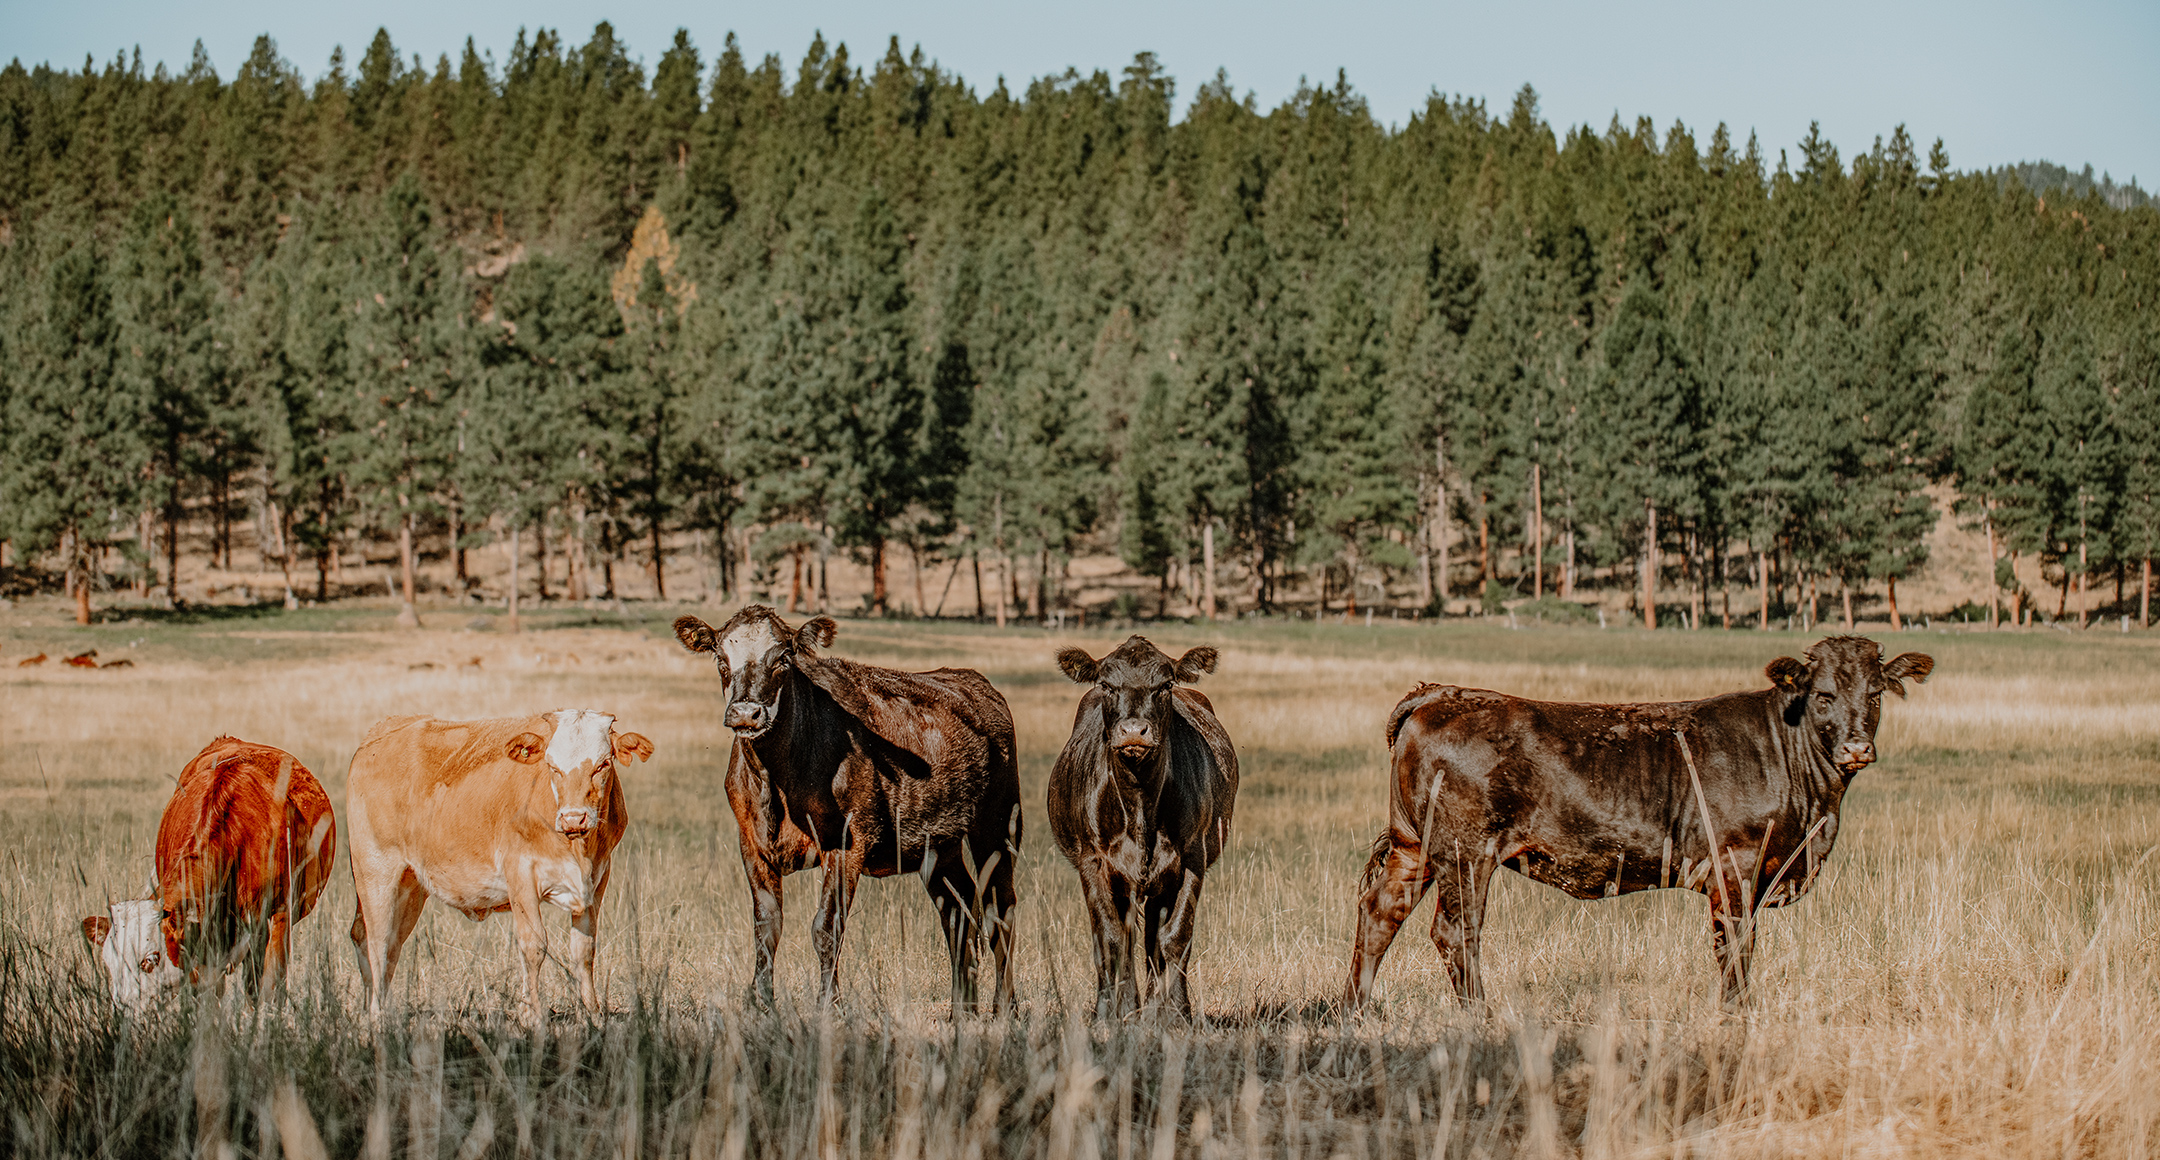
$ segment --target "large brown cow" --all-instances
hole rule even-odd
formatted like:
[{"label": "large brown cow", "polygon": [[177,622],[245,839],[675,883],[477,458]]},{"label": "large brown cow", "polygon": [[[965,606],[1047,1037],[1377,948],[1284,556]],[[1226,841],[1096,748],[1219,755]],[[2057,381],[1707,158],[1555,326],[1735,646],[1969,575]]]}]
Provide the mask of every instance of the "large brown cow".
[{"label": "large brown cow", "polygon": [[386,718],[369,731],[351,762],[347,814],[358,908],[351,931],[373,1013],[383,1011],[400,951],[431,895],[476,921],[510,910],[522,956],[522,1019],[536,1023],[542,1016],[540,979],[548,947],[540,905],[551,902],[571,915],[571,962],[586,1009],[602,1009],[593,973],[597,917],[606,889],[611,856],[630,820],[616,767],[652,757],[653,745],[638,733],[615,733],[613,715],[589,710],[565,709],[535,717],[447,722],[424,716]]},{"label": "large brown cow", "polygon": [[1079,873],[1094,935],[1099,1019],[1134,1011],[1148,996],[1151,977],[1163,980],[1163,998],[1176,1013],[1190,1019],[1189,959],[1203,880],[1227,840],[1238,782],[1236,751],[1204,695],[1178,684],[1195,682],[1216,667],[1216,649],[1195,647],[1174,662],[1143,637],[1135,636],[1098,661],[1079,648],[1062,649],[1056,660],[1072,681],[1096,686],[1081,696],[1070,738],[1055,764],[1048,788],[1049,817],[1060,847]]},{"label": "large brown cow", "polygon": [[948,945],[954,1014],[976,1003],[976,945],[985,940],[997,974],[989,1005],[993,1010],[1012,1001],[1011,912],[1016,900],[1012,876],[1022,827],[1013,723],[1005,700],[979,672],[960,668],[908,673],[817,655],[836,637],[836,622],[821,616],[792,629],[767,606],[741,609],[717,631],[696,616],[677,619],[674,628],[686,649],[714,654],[725,693],[722,722],[735,733],[725,788],[738,821],[757,942],[753,996],[770,1003],[774,954],[782,930],[782,876],[815,864],[823,867],[823,890],[812,934],[821,963],[821,1002],[834,997],[841,938],[860,875],[919,874],[930,894]]},{"label": "large brown cow", "polygon": [[1480,944],[1489,877],[1502,864],[1584,900],[1667,887],[1702,892],[1711,902],[1713,943],[1728,1007],[1744,1000],[1757,908],[1787,904],[1806,894],[1837,836],[1842,798],[1852,777],[1877,758],[1874,743],[1884,691],[1905,695],[1903,680],[1925,681],[1935,662],[1911,652],[1884,663],[1876,642],[1854,636],[1818,641],[1801,660],[1781,656],[1766,667],[1772,688],[1687,702],[1621,705],[1548,703],[1455,686],[1423,685],[1398,703],[1386,727],[1394,772],[1389,824],[1375,842],[1361,894],[1346,995],[1353,1009],[1366,999],[1382,958],[1400,925],[1430,886],[1439,889],[1433,932],[1458,995],[1481,999]]},{"label": "large brown cow", "polygon": [[328,878],[336,850],[336,827],[329,800],[315,777],[291,755],[275,748],[221,735],[183,769],[159,826],[152,898],[110,904],[108,915],[85,918],[83,928],[107,972],[115,1000],[141,1010],[162,990],[186,979],[219,983],[230,970],[244,967],[243,980],[252,995],[266,980],[275,988],[282,986],[290,945],[290,927],[313,910]]}]

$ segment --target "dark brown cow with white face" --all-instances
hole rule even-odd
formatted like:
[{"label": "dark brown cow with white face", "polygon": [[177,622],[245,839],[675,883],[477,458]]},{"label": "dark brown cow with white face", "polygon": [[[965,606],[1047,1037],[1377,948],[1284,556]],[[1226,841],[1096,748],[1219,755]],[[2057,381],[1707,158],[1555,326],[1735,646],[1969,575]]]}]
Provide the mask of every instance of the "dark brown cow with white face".
[{"label": "dark brown cow with white face", "polygon": [[1081,697],[1072,733],[1052,772],[1047,795],[1051,824],[1062,850],[1080,874],[1095,942],[1098,1018],[1134,1011],[1148,995],[1150,978],[1163,979],[1163,998],[1177,1014],[1190,1018],[1189,958],[1203,879],[1227,842],[1239,773],[1234,747],[1202,693],[1183,687],[1215,669],[1217,650],[1195,647],[1174,662],[1143,637],[1134,636],[1099,661],[1077,647],[1059,651],[1058,666],[1072,681],[1095,686]]},{"label": "dark brown cow with white face", "polygon": [[1398,927],[1430,887],[1439,891],[1433,934],[1459,995],[1479,1000],[1481,930],[1490,876],[1501,865],[1587,900],[1667,886],[1704,893],[1711,901],[1713,942],[1728,1007],[1744,1000],[1757,907],[1786,905],[1806,894],[1837,836],[1842,798],[1852,777],[1877,759],[1874,741],[1884,691],[1905,695],[1903,680],[1925,681],[1935,662],[1925,654],[1905,653],[1884,664],[1877,643],[1857,636],[1818,641],[1801,660],[1781,656],[1766,667],[1772,688],[1688,702],[1621,705],[1548,703],[1453,686],[1423,685],[1399,702],[1387,726],[1394,774],[1389,827],[1377,838],[1365,875],[1346,991],[1352,1007],[1362,1004]]},{"label": "dark brown cow with white face", "polygon": [[817,655],[835,639],[837,624],[821,616],[792,629],[769,607],[749,605],[717,629],[693,616],[679,618],[674,629],[686,649],[714,655],[723,689],[722,721],[735,735],[725,787],[737,818],[757,940],[754,995],[769,1004],[773,993],[772,966],[782,927],[782,877],[815,864],[824,869],[824,888],[812,936],[821,961],[821,1000],[829,1001],[836,991],[838,950],[859,877],[919,873],[940,916],[951,963],[954,1014],[976,1002],[976,946],[984,941],[997,969],[991,1009],[1010,1002],[1014,859],[1022,834],[1014,728],[1006,702],[980,673],[962,668],[908,673]]}]

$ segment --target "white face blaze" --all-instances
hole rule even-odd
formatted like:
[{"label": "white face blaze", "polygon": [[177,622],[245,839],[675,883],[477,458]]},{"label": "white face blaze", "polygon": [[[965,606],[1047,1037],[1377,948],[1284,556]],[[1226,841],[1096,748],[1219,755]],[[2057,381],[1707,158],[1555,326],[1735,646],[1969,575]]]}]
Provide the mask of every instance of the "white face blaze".
[{"label": "white face blaze", "polygon": [[98,951],[101,963],[108,975],[115,1003],[137,1013],[148,1008],[160,992],[180,985],[186,975],[168,959],[160,926],[161,906],[156,899],[121,901],[109,905],[111,927]]},{"label": "white face blaze", "polygon": [[721,640],[721,650],[731,674],[745,673],[754,662],[761,661],[781,643],[771,624],[761,619],[740,625]]},{"label": "white face blaze", "polygon": [[595,783],[587,774],[612,761],[612,715],[590,710],[560,710],[550,715],[557,725],[546,748],[544,757],[554,770],[558,807],[556,823],[557,830],[582,832],[597,824],[597,802],[588,800],[588,789]]}]

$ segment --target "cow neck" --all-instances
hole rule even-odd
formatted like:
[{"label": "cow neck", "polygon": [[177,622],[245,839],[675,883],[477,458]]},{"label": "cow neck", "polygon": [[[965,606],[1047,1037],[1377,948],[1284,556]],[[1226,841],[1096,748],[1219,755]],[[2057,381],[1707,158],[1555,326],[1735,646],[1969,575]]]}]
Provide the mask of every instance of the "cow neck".
[{"label": "cow neck", "polygon": [[810,752],[820,720],[829,720],[838,710],[837,704],[797,667],[791,667],[778,714],[771,728],[747,743],[756,760],[757,769],[768,781],[788,785],[803,771],[808,771],[814,763],[814,755]]},{"label": "cow neck", "polygon": [[1819,737],[1808,726],[1803,703],[1800,724],[1789,724],[1786,718],[1794,700],[1805,695],[1787,693],[1774,688],[1763,693],[1773,744],[1777,746],[1787,784],[1796,795],[1826,802],[1833,808],[1851,780],[1830,761],[1823,751]]}]

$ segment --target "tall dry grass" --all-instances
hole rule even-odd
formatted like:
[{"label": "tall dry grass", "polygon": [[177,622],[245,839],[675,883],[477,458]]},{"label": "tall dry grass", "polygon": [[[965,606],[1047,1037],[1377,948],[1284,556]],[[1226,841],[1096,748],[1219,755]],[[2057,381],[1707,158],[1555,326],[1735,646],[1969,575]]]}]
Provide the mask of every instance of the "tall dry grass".
[{"label": "tall dry grass", "polygon": [[[1163,645],[1222,644],[1222,669],[1205,685],[1241,750],[1244,778],[1231,844],[1207,886],[1196,953],[1199,1024],[1086,1024],[1093,973],[1078,893],[1040,814],[1043,784],[1076,700],[1048,656],[1068,640],[1106,651],[1117,635],[845,623],[836,652],[889,664],[981,666],[1013,701],[1030,827],[1019,864],[1019,1010],[1000,1019],[949,1018],[941,947],[930,909],[912,879],[866,882],[845,939],[840,1004],[817,1011],[809,877],[791,880],[777,1010],[751,1008],[748,908],[720,778],[727,752],[710,668],[672,646],[657,614],[638,622],[524,634],[313,632],[262,624],[165,632],[129,671],[0,671],[0,1082],[16,1155],[415,1156],[545,1155],[1177,1157],[1795,1155],[2147,1156],[2159,1148],[2160,886],[2160,650],[2145,638],[1907,634],[1886,643],[1935,653],[1938,677],[1885,710],[1881,762],[1857,781],[1831,867],[1808,900],[1765,917],[1753,1011],[1721,1019],[1704,902],[1664,892],[1586,905],[1504,873],[1493,892],[1483,1013],[1458,1008],[1417,915],[1383,968],[1381,1001],[1354,1021],[1336,1012],[1356,879],[1385,802],[1380,722],[1415,680],[1441,679],[1560,699],[1662,699],[1747,687],[1795,635],[1288,625],[1161,629]],[[609,709],[657,743],[655,760],[626,773],[633,820],[601,920],[606,1019],[586,1022],[561,971],[547,985],[559,1015],[537,1035],[508,1022],[517,976],[509,926],[430,908],[406,953],[397,1018],[370,1025],[346,937],[353,897],[341,870],[317,915],[297,926],[292,996],[284,1007],[182,997],[140,1022],[112,1013],[80,934],[80,918],[141,889],[170,776],[218,731],[291,748],[342,803],[346,760],[367,724],[386,714],[504,715],[572,705]]]}]

